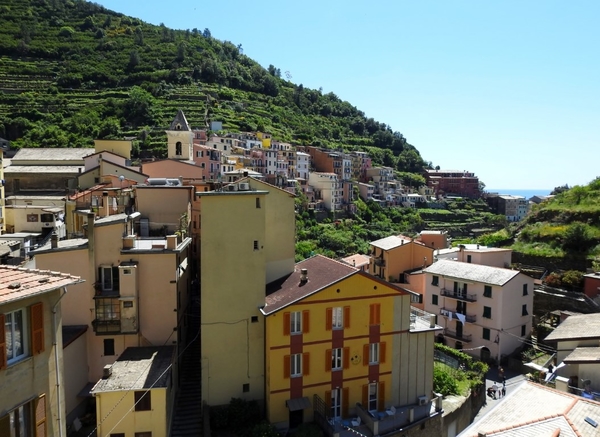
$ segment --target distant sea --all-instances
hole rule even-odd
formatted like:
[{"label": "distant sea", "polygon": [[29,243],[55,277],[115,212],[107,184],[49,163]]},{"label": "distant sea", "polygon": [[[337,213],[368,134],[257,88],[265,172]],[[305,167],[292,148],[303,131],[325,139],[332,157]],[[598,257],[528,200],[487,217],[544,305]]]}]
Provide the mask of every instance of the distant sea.
[{"label": "distant sea", "polygon": [[547,190],[541,189],[504,189],[488,188],[486,187],[485,191],[491,193],[505,194],[526,197],[524,198],[529,199],[535,195],[544,196],[549,195],[552,190],[551,189]]}]

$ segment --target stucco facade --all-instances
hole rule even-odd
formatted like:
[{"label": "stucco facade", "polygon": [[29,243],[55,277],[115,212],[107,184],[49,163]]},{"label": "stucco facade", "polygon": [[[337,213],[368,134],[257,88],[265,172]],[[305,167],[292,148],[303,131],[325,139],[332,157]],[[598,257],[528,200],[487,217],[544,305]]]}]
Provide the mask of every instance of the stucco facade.
[{"label": "stucco facade", "polygon": [[433,254],[435,250],[421,243],[402,236],[390,236],[370,243],[371,260],[369,270],[373,275],[390,282],[398,282],[402,283],[407,282],[405,274],[408,271],[429,266],[434,260]]}]

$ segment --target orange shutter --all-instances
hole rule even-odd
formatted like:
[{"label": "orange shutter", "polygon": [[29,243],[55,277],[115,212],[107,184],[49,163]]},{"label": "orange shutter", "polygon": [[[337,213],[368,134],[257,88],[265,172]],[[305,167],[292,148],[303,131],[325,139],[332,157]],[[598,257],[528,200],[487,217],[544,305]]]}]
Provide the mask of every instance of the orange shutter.
[{"label": "orange shutter", "polygon": [[31,305],[30,310],[31,323],[32,345],[32,352],[34,356],[44,351],[44,331],[43,308],[43,304],[42,302]]},{"label": "orange shutter", "polygon": [[326,350],[325,363],[325,370],[327,371],[331,371],[332,365],[332,349],[328,349]]},{"label": "orange shutter", "polygon": [[369,366],[369,344],[364,344],[363,347],[363,365],[367,366],[368,364]]},{"label": "orange shutter", "polygon": [[380,381],[378,385],[378,410],[382,410],[385,409],[385,385],[383,381]]},{"label": "orange shutter", "polygon": [[285,355],[284,358],[283,368],[284,370],[284,378],[290,378],[290,373],[291,359],[290,355]]},{"label": "orange shutter", "polygon": [[6,368],[7,364],[7,353],[6,347],[5,324],[5,318],[4,314],[0,314],[0,369]]},{"label": "orange shutter", "polygon": [[46,437],[47,434],[46,429],[46,403],[45,394],[43,394],[35,400],[35,422],[36,428],[35,437]]},{"label": "orange shutter", "polygon": [[327,407],[328,413],[331,408],[331,391],[329,390],[328,389],[325,393],[325,398],[324,400]]},{"label": "orange shutter", "polygon": [[349,369],[350,355],[349,347],[344,347],[343,350],[343,368],[345,369]]},{"label": "orange shutter", "polygon": [[326,311],[326,330],[330,331],[331,329],[332,331],[332,308],[327,308]]},{"label": "orange shutter", "polygon": [[290,334],[290,329],[291,321],[290,312],[285,312],[283,315],[283,335],[285,336],[289,336]]},{"label": "orange shutter", "polygon": [[302,312],[302,318],[303,316],[302,323],[302,332],[304,333],[308,333],[310,325],[309,324],[309,312],[310,311],[306,310]]},{"label": "orange shutter", "polygon": [[309,353],[303,353],[302,360],[302,373],[304,376],[308,376],[310,371]]},{"label": "orange shutter", "polygon": [[348,417],[349,394],[349,390],[347,387],[343,387],[345,388],[342,388],[342,417]]},{"label": "orange shutter", "polygon": [[344,328],[349,328],[350,326],[350,306],[345,306],[344,309]]},{"label": "orange shutter", "polygon": [[362,388],[362,404],[363,408],[368,409],[368,384],[364,384]]},{"label": "orange shutter", "polygon": [[385,363],[386,357],[386,344],[385,342],[381,342],[379,346],[379,362],[381,363]]}]

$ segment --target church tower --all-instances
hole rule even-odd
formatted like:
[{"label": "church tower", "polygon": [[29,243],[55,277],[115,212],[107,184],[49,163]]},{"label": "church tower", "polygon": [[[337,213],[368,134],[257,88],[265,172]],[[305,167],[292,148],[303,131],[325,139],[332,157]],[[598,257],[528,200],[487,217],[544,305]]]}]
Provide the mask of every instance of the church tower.
[{"label": "church tower", "polygon": [[193,133],[182,110],[178,110],[177,114],[174,119],[169,128],[166,132],[168,140],[168,159],[187,160],[193,160]]}]

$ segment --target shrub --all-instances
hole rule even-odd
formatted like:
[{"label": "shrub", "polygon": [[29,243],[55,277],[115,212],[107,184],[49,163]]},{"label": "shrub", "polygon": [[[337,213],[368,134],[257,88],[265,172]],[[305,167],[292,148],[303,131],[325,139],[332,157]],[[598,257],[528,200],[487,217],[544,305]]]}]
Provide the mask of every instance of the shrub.
[{"label": "shrub", "polygon": [[570,288],[581,288],[583,285],[583,273],[579,271],[575,270],[570,270],[565,272],[562,276],[561,280],[564,285]]},{"label": "shrub", "polygon": [[59,36],[63,37],[67,37],[70,38],[75,32],[75,31],[72,27],[68,26],[62,26],[59,32]]},{"label": "shrub", "polygon": [[436,366],[434,369],[434,390],[436,393],[440,393],[445,396],[450,395],[455,395],[459,394],[459,390],[457,382],[451,375],[440,367]]}]

